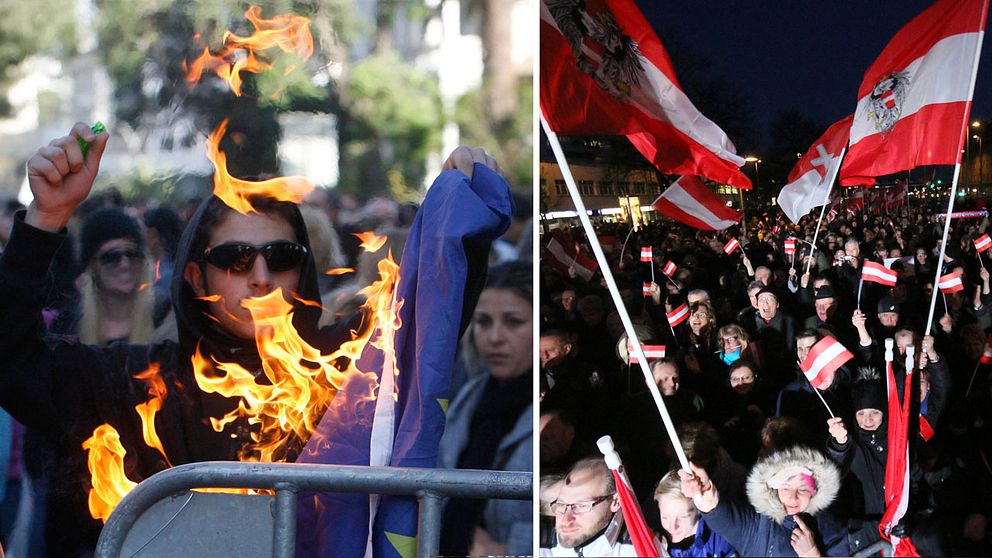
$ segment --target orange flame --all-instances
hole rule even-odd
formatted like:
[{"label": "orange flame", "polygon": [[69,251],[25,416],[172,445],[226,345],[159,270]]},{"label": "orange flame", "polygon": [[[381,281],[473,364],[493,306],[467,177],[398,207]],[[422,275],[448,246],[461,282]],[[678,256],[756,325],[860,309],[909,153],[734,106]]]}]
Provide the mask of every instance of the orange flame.
[{"label": "orange flame", "polygon": [[328,275],[342,275],[355,272],[354,268],[332,268],[325,271],[324,273]]},{"label": "orange flame", "polygon": [[[259,383],[251,372],[234,363],[210,362],[198,349],[193,358],[194,376],[200,389],[205,392],[240,398],[238,408],[219,419],[211,418],[212,427],[219,432],[229,423],[245,418],[251,428],[251,443],[240,449],[239,458],[243,461],[283,461],[298,451],[308,440],[338,391],[350,376],[365,373],[354,366],[368,343],[391,354],[393,334],[400,325],[397,314],[402,302],[393,303],[392,295],[397,279],[398,267],[390,257],[379,262],[380,279],[361,291],[368,297],[364,307],[372,318],[352,339],[330,354],[323,355],[300,336],[292,323],[293,309],[279,289],[262,297],[245,299],[242,304],[252,314],[258,351],[266,357],[261,361],[266,383]],[[389,368],[395,372],[395,357],[390,357]]]},{"label": "orange flame", "polygon": [[381,249],[383,245],[385,245],[387,238],[386,236],[380,236],[373,232],[369,231],[368,232],[356,233],[352,233],[361,240],[360,247],[369,253],[373,253]]},{"label": "orange flame", "polygon": [[88,505],[92,517],[100,519],[105,523],[120,500],[137,485],[125,476],[123,460],[125,451],[121,444],[118,432],[107,423],[95,428],[93,435],[82,444],[82,448],[88,452],[87,460],[92,479],[92,487],[89,492]]},{"label": "orange flame", "polygon": [[149,401],[137,405],[135,409],[142,421],[142,434],[145,444],[159,451],[170,468],[172,466],[157,434],[154,421],[155,414],[161,410],[164,399],[167,394],[167,389],[164,381],[159,374],[159,367],[158,363],[152,363],[147,370],[136,375],[134,377],[147,383],[149,388],[148,392],[151,397]]},{"label": "orange flame", "polygon": [[214,194],[230,207],[244,215],[255,210],[248,199],[252,196],[266,196],[282,201],[287,201],[298,204],[314,187],[310,181],[303,177],[279,177],[262,181],[248,181],[233,177],[227,172],[226,156],[219,148],[220,141],[227,129],[228,119],[225,119],[211,134],[206,143],[207,157],[215,167],[214,178]]},{"label": "orange flame", "polygon": [[250,6],[244,15],[255,27],[255,32],[247,37],[241,37],[229,31],[225,31],[222,40],[222,46],[218,54],[211,54],[209,48],[205,47],[203,53],[188,65],[184,60],[183,65],[188,83],[197,83],[205,70],[213,72],[226,81],[233,92],[240,97],[242,82],[240,75],[241,70],[257,73],[270,69],[272,65],[258,57],[256,53],[275,47],[287,53],[294,52],[305,60],[313,54],[314,45],[307,17],[292,15],[281,15],[268,19],[262,18],[260,6]]}]

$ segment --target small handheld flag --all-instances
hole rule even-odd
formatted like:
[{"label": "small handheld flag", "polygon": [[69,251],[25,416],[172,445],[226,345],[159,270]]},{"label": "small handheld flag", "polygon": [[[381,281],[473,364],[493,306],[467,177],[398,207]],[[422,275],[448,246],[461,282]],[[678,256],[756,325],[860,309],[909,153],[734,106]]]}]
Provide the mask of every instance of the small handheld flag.
[{"label": "small handheld flag", "polygon": [[786,239],[784,243],[784,250],[786,255],[794,255],[796,246],[795,239],[790,237],[791,238]]},{"label": "small handheld flag", "polygon": [[984,234],[978,238],[973,241],[977,251],[980,253],[989,249],[992,245],[992,238],[990,238],[988,234]]},{"label": "small handheld flag", "polygon": [[945,294],[951,294],[960,291],[964,289],[960,274],[954,272],[941,276],[938,282],[938,286],[941,292]]},{"label": "small handheld flag", "polygon": [[649,247],[642,247],[641,249],[640,262],[652,262],[653,260],[652,247],[648,246]]},{"label": "small handheld flag", "polygon": [[853,358],[853,354],[848,351],[840,342],[829,336],[823,338],[814,345],[800,367],[808,380],[813,387],[819,389],[826,389],[829,385],[827,378],[834,372],[841,366]]},{"label": "small handheld flag", "polygon": [[669,260],[662,269],[662,273],[669,277],[673,276],[677,269],[677,266],[673,262]]},{"label": "small handheld flag", "polygon": [[667,313],[667,318],[670,325],[673,328],[677,326],[688,318],[689,312],[687,303],[684,303],[677,308]]},{"label": "small handheld flag", "polygon": [[643,296],[645,297],[649,297],[652,295],[651,291],[651,287],[652,283],[648,282],[644,282],[643,285]]},{"label": "small handheld flag", "polygon": [[896,271],[889,269],[883,265],[875,262],[866,261],[863,266],[862,275],[863,280],[877,283],[889,286],[895,286],[897,281],[898,275]]},{"label": "small handheld flag", "polygon": [[733,253],[740,245],[736,238],[731,238],[726,244],[723,249],[726,254],[729,255]]},{"label": "small handheld flag", "polygon": [[[666,354],[666,349],[665,345],[642,345],[641,347],[647,360],[650,362],[654,360],[665,358]],[[639,360],[630,341],[628,339],[628,350],[629,364],[633,365],[639,363]]]}]

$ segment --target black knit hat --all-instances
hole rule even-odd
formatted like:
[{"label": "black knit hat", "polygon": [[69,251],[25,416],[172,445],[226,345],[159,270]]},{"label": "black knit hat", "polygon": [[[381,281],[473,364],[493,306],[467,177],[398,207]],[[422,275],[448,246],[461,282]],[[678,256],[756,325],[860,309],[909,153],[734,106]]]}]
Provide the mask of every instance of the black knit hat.
[{"label": "black knit hat", "polygon": [[140,251],[144,249],[144,240],[137,222],[121,210],[117,208],[102,208],[92,213],[83,223],[80,235],[81,261],[83,266],[88,265],[103,243],[110,240],[122,238],[134,240],[137,244]]},{"label": "black knit hat", "polygon": [[859,380],[852,385],[851,392],[852,407],[854,411],[865,409],[874,409],[879,410],[885,413],[887,409],[887,400],[885,394],[885,389],[881,381],[877,380]]}]

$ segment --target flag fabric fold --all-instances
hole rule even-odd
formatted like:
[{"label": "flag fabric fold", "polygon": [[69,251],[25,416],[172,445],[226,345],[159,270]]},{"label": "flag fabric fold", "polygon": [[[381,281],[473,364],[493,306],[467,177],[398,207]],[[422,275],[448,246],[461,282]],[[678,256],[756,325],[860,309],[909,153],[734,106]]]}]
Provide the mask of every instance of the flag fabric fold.
[{"label": "flag fabric fold", "polygon": [[895,286],[898,278],[897,272],[879,263],[869,261],[865,261],[863,266],[861,279],[865,281],[873,282],[888,286]]},{"label": "flag fabric fold", "polygon": [[812,386],[817,389],[825,389],[829,387],[828,378],[832,379],[831,374],[848,361],[853,358],[853,354],[846,349],[840,342],[829,336],[823,338],[814,345],[800,366],[804,374]]},{"label": "flag fabric fold", "polygon": [[631,0],[588,0],[578,4],[570,0],[543,0],[540,5],[540,107],[552,130],[562,134],[597,135],[625,135],[638,150],[664,174],[698,174],[720,183],[750,190],[750,180],[739,170],[744,162],[723,130],[699,112],[682,90],[667,52],[651,26]]},{"label": "flag fabric fold", "polygon": [[878,177],[924,165],[954,164],[960,161],[967,118],[970,111],[973,75],[984,30],[988,0],[939,0],[899,30],[866,72],[858,92],[858,101],[850,135],[850,146],[840,171],[840,180],[843,185],[870,184]]},{"label": "flag fabric fold", "polygon": [[854,114],[849,116],[831,125],[813,144],[792,170],[787,178],[788,182],[782,189],[776,202],[791,221],[796,224],[815,207],[827,204],[829,190],[841,164],[841,154],[847,145]]},{"label": "flag fabric fold", "polygon": [[[444,171],[432,185],[412,224],[402,257],[395,297],[402,326],[393,337],[395,368],[382,349],[368,343],[357,366],[368,373],[350,375],[299,456],[298,462],[372,466],[436,467],[438,445],[444,428],[451,373],[459,340],[484,284],[489,245],[507,229],[514,208],[507,183],[488,167],[476,163],[471,181],[461,171]],[[298,538],[297,556],[360,557],[370,553],[378,557],[404,557],[409,542],[416,537],[418,506],[416,497],[343,493],[301,494],[297,530],[309,536]]]},{"label": "flag fabric fold", "polygon": [[695,228],[705,230],[723,230],[739,222],[742,216],[741,212],[728,207],[724,201],[705,186],[698,176],[684,175],[674,182],[652,203],[652,207],[657,211],[675,220]]}]

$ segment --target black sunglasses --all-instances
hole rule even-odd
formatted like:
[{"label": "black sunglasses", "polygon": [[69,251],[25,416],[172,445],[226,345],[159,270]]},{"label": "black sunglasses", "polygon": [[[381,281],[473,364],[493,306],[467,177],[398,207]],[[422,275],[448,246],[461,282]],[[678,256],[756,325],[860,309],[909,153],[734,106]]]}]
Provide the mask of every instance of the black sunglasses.
[{"label": "black sunglasses", "polygon": [[144,254],[139,251],[133,250],[110,250],[98,256],[98,260],[101,265],[110,266],[119,264],[123,259],[127,258],[131,264],[140,262],[144,260]]},{"label": "black sunglasses", "polygon": [[222,244],[205,250],[202,259],[214,266],[230,272],[241,273],[251,270],[257,255],[261,253],[270,272],[282,272],[289,271],[300,266],[307,256],[308,250],[305,246],[291,241],[277,241],[261,246],[242,243],[232,243]]}]

